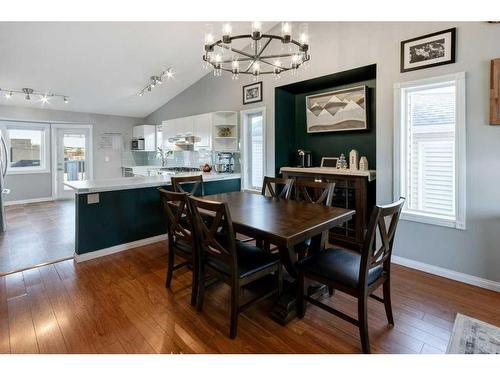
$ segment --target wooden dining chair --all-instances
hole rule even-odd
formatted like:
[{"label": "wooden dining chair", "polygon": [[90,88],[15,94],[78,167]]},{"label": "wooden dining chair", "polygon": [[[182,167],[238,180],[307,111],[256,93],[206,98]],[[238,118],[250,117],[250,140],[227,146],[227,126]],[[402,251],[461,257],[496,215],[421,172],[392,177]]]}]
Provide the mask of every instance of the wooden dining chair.
[{"label": "wooden dining chair", "polygon": [[265,176],[263,182],[261,193],[264,196],[268,196],[272,197],[277,198],[289,199],[292,191],[293,179],[286,179],[273,177]]},{"label": "wooden dining chair", "polygon": [[[390,291],[390,270],[392,249],[397,226],[402,208],[404,204],[404,197],[398,201],[384,206],[376,206],[373,210],[365,237],[361,254],[338,248],[331,248],[317,253],[298,262],[297,267],[299,271],[298,306],[298,314],[301,319],[305,314],[305,302],[307,301],[359,327],[362,349],[364,353],[370,353],[367,313],[368,296],[384,304],[389,325],[394,325]],[[311,279],[339,290],[358,299],[358,316],[357,320],[311,297],[304,295],[304,286],[305,278]],[[383,299],[372,293],[381,285],[383,286]],[[381,245],[377,246],[377,237]]]},{"label": "wooden dining chair", "polygon": [[[235,339],[237,332],[238,314],[253,304],[260,301],[276,293],[281,294],[282,284],[282,270],[279,255],[270,254],[255,246],[235,240],[235,233],[227,203],[221,202],[215,202],[189,196],[188,200],[193,214],[194,232],[197,243],[199,275],[197,302],[197,308],[200,312],[203,307],[205,288],[205,276],[208,270],[217,278],[229,285],[231,289],[230,330],[230,337]],[[251,300],[244,303],[240,300],[240,291],[243,286],[270,274],[275,274],[275,288]],[[208,226],[202,215],[208,215],[214,218]]]},{"label": "wooden dining chair", "polygon": [[[335,184],[334,182],[323,182],[310,179],[296,179],[293,185],[294,192],[292,196],[295,201],[328,206],[331,206],[333,201]],[[328,236],[328,232],[324,232],[322,236],[318,236],[314,240],[309,238],[294,247],[301,260],[307,253],[312,253],[313,251],[317,251],[321,248],[323,248]]]},{"label": "wooden dining chair", "polygon": [[[174,271],[186,266],[191,266],[193,272],[192,279],[192,283],[191,304],[195,306],[198,281],[196,262],[196,245],[192,230],[192,217],[190,207],[187,200],[188,193],[172,192],[159,187],[162,206],[167,227],[168,243],[168,259],[166,281],[166,287],[170,289],[173,273]],[[185,261],[174,265],[176,255]]]},{"label": "wooden dining chair", "polygon": [[[197,196],[203,196],[204,194],[203,175],[197,175],[195,176],[187,176],[171,177],[171,182],[175,192],[187,192],[191,194]],[[192,185],[190,190],[188,192],[185,187]]]}]

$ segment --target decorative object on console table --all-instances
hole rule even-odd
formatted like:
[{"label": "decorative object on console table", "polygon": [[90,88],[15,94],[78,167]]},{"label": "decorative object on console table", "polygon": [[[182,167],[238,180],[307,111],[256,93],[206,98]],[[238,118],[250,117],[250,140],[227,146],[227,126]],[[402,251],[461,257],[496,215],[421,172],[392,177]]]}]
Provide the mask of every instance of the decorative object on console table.
[{"label": "decorative object on console table", "polygon": [[337,157],[323,157],[321,160],[321,167],[330,168],[338,168],[338,164],[339,158]]},{"label": "decorative object on console table", "polygon": [[244,86],[243,87],[243,103],[244,105],[253,103],[260,102],[263,100],[263,95],[262,91],[263,87],[262,81],[257,83],[252,84]]},{"label": "decorative object on console table", "polygon": [[349,156],[349,169],[352,170],[358,170],[358,163],[359,155],[358,151],[353,149],[353,150],[350,151]]},{"label": "decorative object on console table", "polygon": [[367,156],[362,156],[359,163],[359,170],[362,171],[368,171],[368,161],[366,157]]},{"label": "decorative object on console table", "polygon": [[346,89],[338,90],[320,94],[312,95],[306,97],[306,107],[307,133],[330,132],[358,130],[367,130],[367,124],[366,98],[367,90],[367,86],[357,86]]},{"label": "decorative object on console table", "polygon": [[448,64],[455,63],[456,28],[453,28],[441,31],[406,40],[401,42],[401,73],[405,72]]},{"label": "decorative object on console table", "polygon": [[490,125],[500,125],[500,57],[491,61],[490,91]]},{"label": "decorative object on console table", "polygon": [[339,158],[337,165],[337,169],[346,170],[347,168],[347,163],[345,155],[342,153]]}]

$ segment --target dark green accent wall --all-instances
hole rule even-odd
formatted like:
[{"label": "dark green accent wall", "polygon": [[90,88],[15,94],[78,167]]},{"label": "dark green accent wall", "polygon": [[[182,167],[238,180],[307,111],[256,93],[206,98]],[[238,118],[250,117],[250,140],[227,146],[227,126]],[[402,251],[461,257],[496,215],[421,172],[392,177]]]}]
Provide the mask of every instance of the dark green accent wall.
[{"label": "dark green accent wall", "polygon": [[[104,192],[99,193],[99,204],[87,204],[87,194],[80,194],[76,196],[76,246],[75,250],[78,255],[163,234],[166,232],[157,187]],[[205,194],[207,195],[241,190],[241,179],[236,179],[217,181],[209,181],[204,183]],[[170,185],[165,188],[170,189]]]},{"label": "dark green accent wall", "polygon": [[[321,158],[325,156],[338,156],[343,152],[347,157],[350,150],[355,149],[359,151],[360,155],[368,158],[370,169],[376,168],[376,72],[376,65],[367,66],[278,87],[275,90],[275,157],[276,175],[282,166],[296,166],[296,150],[301,148],[313,152],[313,166],[320,166]],[[367,93],[368,113],[368,130],[360,131],[330,132],[311,134],[307,134],[306,123],[305,98],[309,95],[357,86],[364,85],[368,87]]]}]

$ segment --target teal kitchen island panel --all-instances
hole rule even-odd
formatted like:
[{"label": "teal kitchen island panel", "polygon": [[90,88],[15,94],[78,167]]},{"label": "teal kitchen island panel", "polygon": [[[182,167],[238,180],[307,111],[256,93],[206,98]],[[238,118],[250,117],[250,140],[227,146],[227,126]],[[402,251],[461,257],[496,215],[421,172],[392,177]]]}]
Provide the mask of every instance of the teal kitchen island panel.
[{"label": "teal kitchen island panel", "polygon": [[[149,187],[133,189],[110,191],[86,194],[76,194],[76,217],[75,252],[79,255],[120,245],[160,235],[166,233],[166,228],[161,208],[158,187]],[[241,179],[236,179],[204,182],[205,195],[236,191],[241,190]],[[89,203],[94,199],[98,199],[98,203]],[[171,186],[169,185],[164,188],[171,190]]]}]

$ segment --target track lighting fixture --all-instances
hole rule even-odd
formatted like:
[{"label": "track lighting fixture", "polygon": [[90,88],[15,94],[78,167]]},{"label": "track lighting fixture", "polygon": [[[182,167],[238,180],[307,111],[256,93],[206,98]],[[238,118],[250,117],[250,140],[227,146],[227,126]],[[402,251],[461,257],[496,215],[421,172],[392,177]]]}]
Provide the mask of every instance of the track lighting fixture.
[{"label": "track lighting fixture", "polygon": [[50,103],[50,98],[54,97],[63,99],[64,103],[69,103],[69,97],[65,95],[36,91],[32,88],[12,89],[1,89],[0,87],[0,91],[4,91],[5,93],[4,95],[6,99],[10,99],[16,94],[22,94],[27,101],[31,101],[32,96],[39,96],[41,104],[46,104]]},{"label": "track lighting fixture", "polygon": [[142,96],[147,92],[151,92],[153,88],[160,85],[166,80],[173,78],[174,74],[171,68],[166,69],[168,70],[163,71],[160,75],[156,76],[151,76],[150,79],[150,83],[138,92],[138,96]]}]

